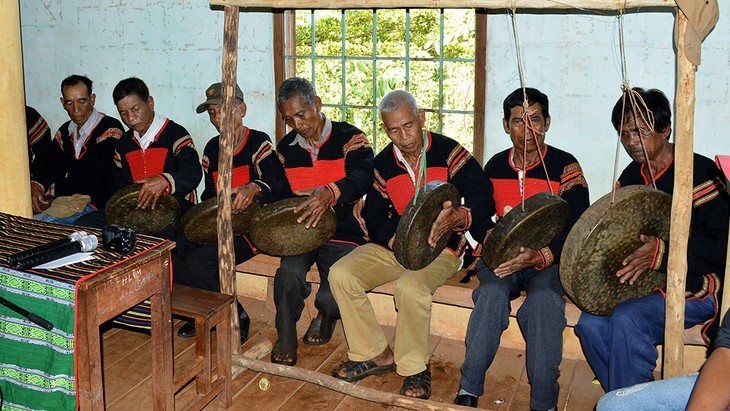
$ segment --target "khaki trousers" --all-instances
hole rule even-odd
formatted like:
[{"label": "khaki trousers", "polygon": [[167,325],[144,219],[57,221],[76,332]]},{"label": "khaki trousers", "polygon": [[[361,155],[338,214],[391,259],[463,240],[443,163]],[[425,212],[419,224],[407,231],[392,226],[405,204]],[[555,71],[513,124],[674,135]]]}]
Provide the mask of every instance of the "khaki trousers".
[{"label": "khaki trousers", "polygon": [[430,358],[429,340],[432,296],[436,289],[447,281],[459,269],[460,261],[449,249],[444,250],[435,261],[423,269],[415,271],[406,269],[398,263],[393,252],[381,246],[370,243],[358,247],[333,265],[329,275],[331,291],[339,307],[348,347],[348,358],[353,361],[367,361],[379,355],[389,346],[382,329],[378,323],[372,306],[366,294],[371,289],[397,279],[394,296],[397,313],[395,332],[394,355],[398,375],[406,376],[413,375],[425,370]]}]

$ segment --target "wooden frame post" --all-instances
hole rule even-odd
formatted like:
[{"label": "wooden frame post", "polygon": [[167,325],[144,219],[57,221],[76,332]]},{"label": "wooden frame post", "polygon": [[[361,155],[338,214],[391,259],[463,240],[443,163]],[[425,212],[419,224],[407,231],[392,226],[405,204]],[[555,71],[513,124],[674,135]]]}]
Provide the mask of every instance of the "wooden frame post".
[{"label": "wooden frame post", "polygon": [[[219,271],[221,291],[226,294],[232,294],[236,300],[235,263],[231,217],[231,202],[232,162],[235,139],[234,132],[234,121],[235,93],[239,23],[239,8],[235,6],[226,6],[224,12],[224,35],[222,73],[222,103],[221,121],[222,127],[219,145],[219,155],[217,188],[218,210],[217,222]],[[231,317],[232,353],[237,354],[241,353],[239,321],[236,304],[233,304]]]},{"label": "wooden frame post", "polygon": [[0,55],[0,67],[4,67],[0,90],[0,104],[3,108],[0,112],[0,143],[3,148],[0,152],[0,169],[4,170],[5,177],[0,180],[0,211],[25,217],[32,217],[32,211],[30,195],[30,177],[25,116],[24,83],[21,37],[19,2],[15,1],[1,1],[0,6],[0,45],[3,51]]},{"label": "wooden frame post", "polygon": [[687,59],[685,51],[685,36],[688,24],[687,18],[681,10],[677,10],[676,18],[678,30],[676,55],[677,59],[677,80],[675,100],[675,138],[674,161],[674,187],[672,199],[670,239],[666,294],[666,314],[663,373],[663,378],[672,378],[683,374],[685,293],[687,266],[687,250],[692,208],[693,171],[693,143],[696,67]]}]

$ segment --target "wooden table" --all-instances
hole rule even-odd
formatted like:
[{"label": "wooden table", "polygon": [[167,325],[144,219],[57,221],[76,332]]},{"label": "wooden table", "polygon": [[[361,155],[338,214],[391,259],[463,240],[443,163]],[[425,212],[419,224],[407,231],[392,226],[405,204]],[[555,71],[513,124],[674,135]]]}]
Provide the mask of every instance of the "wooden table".
[{"label": "wooden table", "polygon": [[145,252],[79,283],[77,287],[77,310],[76,347],[78,407],[82,410],[97,410],[104,409],[104,389],[102,375],[101,336],[99,326],[144,300],[149,299],[151,303],[151,313],[153,406],[155,410],[174,410],[172,326],[170,299],[170,279],[171,265],[170,252],[174,247],[174,243],[166,242],[160,246]]}]

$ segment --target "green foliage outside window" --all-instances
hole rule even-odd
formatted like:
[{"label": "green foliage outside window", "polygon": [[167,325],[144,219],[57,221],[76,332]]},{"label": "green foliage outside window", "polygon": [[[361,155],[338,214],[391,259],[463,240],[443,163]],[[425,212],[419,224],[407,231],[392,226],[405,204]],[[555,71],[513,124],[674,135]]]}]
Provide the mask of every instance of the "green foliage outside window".
[{"label": "green foliage outside window", "polygon": [[408,89],[416,98],[420,108],[426,110],[427,128],[454,138],[468,149],[472,149],[474,112],[475,10],[451,9],[386,9],[370,10],[352,9],[348,10],[332,10],[296,11],[295,55],[284,57],[296,61],[296,73],[288,73],[306,78],[313,82],[323,102],[323,110],[328,117],[337,121],[345,120],[359,127],[373,140],[374,148],[378,151],[390,142],[380,126],[380,120],[377,116],[377,104],[382,96],[392,89]]}]

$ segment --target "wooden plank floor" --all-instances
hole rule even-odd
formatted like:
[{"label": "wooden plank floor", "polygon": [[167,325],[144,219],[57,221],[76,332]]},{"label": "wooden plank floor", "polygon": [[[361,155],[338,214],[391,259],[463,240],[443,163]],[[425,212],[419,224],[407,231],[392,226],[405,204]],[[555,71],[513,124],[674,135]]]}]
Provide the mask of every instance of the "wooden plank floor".
[{"label": "wooden plank floor", "polygon": [[[245,370],[232,381],[233,404],[228,410],[318,410],[357,411],[397,409],[347,396],[320,386],[272,375]],[[104,382],[107,410],[151,409],[151,345],[149,335],[115,327],[103,333]],[[526,376],[524,351],[501,348],[486,376],[485,395],[480,398],[479,408],[495,410],[529,410],[529,384]],[[464,357],[464,342],[432,336],[431,341],[432,353],[431,368],[433,376],[432,401],[451,404],[458,389],[460,367]],[[592,383],[593,374],[585,361],[563,360],[561,366],[559,410],[592,410],[603,392],[600,386]],[[340,323],[328,345],[316,347],[300,343],[297,366],[329,374],[336,365],[346,360],[347,349]],[[264,338],[275,342],[274,313],[267,310],[264,302],[253,300],[241,300],[252,318],[250,339],[243,348],[243,352]],[[359,385],[391,393],[399,393],[403,378],[394,373],[381,376],[373,376],[360,381]],[[174,335],[174,359],[178,365],[191,360],[194,354],[193,339],[183,339]],[[194,386],[187,386],[175,397],[179,404],[184,404],[194,393]],[[226,410],[220,397],[206,407],[206,411]],[[306,311],[298,326],[300,338],[304,333],[310,319]],[[265,391],[259,388],[260,378],[268,378],[271,387]],[[175,331],[182,325],[182,320],[174,319]],[[393,329],[388,327],[385,332],[392,339]]]}]

